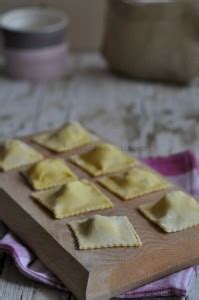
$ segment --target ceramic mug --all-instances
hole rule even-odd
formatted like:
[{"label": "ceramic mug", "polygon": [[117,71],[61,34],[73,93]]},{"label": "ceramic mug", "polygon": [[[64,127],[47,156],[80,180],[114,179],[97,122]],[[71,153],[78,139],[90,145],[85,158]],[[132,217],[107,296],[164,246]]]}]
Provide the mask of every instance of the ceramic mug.
[{"label": "ceramic mug", "polygon": [[65,74],[65,70],[67,51],[67,44],[66,33],[68,25],[68,20],[64,13],[57,10],[38,7],[30,7],[12,10],[3,14],[1,17],[1,28],[3,39],[3,52],[5,57],[7,74],[8,73],[12,78],[34,80],[48,80],[59,79]]}]

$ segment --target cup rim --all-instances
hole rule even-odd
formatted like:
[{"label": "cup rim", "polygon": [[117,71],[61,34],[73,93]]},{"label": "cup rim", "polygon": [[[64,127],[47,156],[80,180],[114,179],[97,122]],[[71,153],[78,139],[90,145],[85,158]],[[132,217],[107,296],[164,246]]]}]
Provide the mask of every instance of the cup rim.
[{"label": "cup rim", "polygon": [[[65,13],[60,10],[52,8],[45,8],[37,6],[33,6],[35,7],[26,7],[10,10],[2,14],[0,18],[0,27],[4,30],[9,30],[9,31],[27,34],[28,33],[33,34],[52,33],[59,30],[63,29],[69,24],[69,20]],[[44,25],[43,27],[37,28],[32,28],[20,27],[16,28],[15,25],[11,24],[12,22],[12,18],[16,17],[20,18],[21,17],[26,17],[31,14],[34,18],[34,14],[37,17],[51,17],[57,19],[55,23],[55,21],[50,24]]]}]

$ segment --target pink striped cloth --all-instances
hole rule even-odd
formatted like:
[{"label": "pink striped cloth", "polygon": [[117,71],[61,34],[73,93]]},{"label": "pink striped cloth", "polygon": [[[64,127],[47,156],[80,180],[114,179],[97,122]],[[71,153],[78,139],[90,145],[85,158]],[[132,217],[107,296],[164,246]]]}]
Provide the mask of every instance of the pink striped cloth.
[{"label": "pink striped cloth", "polygon": [[[199,161],[194,153],[190,151],[185,152],[166,157],[147,158],[143,161],[167,177],[179,186],[183,187],[188,192],[196,196],[199,196]],[[9,253],[12,257],[14,262],[21,273],[30,278],[56,288],[63,290],[67,293],[70,293],[67,289],[35,256],[31,251],[21,243],[15,235],[8,230],[6,230],[0,241],[0,250]],[[173,295],[181,297],[186,296],[190,289],[194,276],[197,270],[197,267],[192,267],[169,276],[162,279],[126,293],[117,297],[117,299],[122,298],[134,298],[166,296],[171,296]]]}]

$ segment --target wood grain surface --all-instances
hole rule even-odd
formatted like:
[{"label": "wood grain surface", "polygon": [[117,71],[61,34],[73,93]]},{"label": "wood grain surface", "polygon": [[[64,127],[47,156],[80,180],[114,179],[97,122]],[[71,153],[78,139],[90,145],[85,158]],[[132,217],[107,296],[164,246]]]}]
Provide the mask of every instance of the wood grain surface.
[{"label": "wood grain surface", "polygon": [[[159,200],[162,196],[166,194],[167,190],[157,192],[125,202],[120,200],[119,198],[98,185],[94,178],[69,162],[68,159],[75,151],[62,154],[55,154],[32,143],[31,144],[31,137],[24,140],[33,146],[43,153],[45,157],[63,157],[71,168],[79,178],[88,178],[96,183],[101,190],[111,199],[114,205],[113,209],[100,210],[73,217],[64,218],[61,220],[56,220],[47,210],[36,203],[30,196],[32,189],[20,172],[16,171],[4,173],[0,173],[0,207],[1,205],[0,217],[7,226],[26,243],[41,260],[79,299],[96,300],[105,300],[118,295],[132,288],[136,288],[173,273],[199,263],[199,237],[198,226],[179,232],[170,234],[166,234],[157,227],[143,217],[138,211],[138,206],[143,203]],[[127,248],[114,248],[87,250],[79,250],[73,235],[68,225],[69,221],[77,220],[91,216],[97,213],[105,216],[119,215],[123,215],[128,217],[142,241],[143,246],[136,248],[131,247]],[[86,151],[84,146],[83,152]]]},{"label": "wood grain surface", "polygon": [[[197,81],[188,86],[167,85],[159,83],[134,81],[109,73],[102,57],[97,53],[80,53],[71,56],[67,77],[63,80],[45,84],[22,81],[14,81],[6,77],[3,69],[0,74],[0,138],[25,135],[39,130],[52,128],[59,125],[68,120],[77,120],[113,142],[124,147],[137,156],[160,155],[166,155],[190,148],[196,151],[199,149],[199,103],[198,98],[199,86]],[[0,294],[2,300],[23,300],[30,299],[67,300],[67,295],[63,292],[50,288],[26,278],[20,274],[7,255],[3,254],[0,257]],[[198,277],[185,299],[194,300],[199,299],[199,277]],[[3,228],[1,224],[0,228],[1,232]]]}]

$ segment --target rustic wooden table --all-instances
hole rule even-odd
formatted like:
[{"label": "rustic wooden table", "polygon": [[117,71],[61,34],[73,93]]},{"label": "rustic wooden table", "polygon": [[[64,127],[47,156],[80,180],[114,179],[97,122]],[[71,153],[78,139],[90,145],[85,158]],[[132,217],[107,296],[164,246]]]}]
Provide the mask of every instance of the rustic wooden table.
[{"label": "rustic wooden table", "polygon": [[[60,81],[49,83],[35,83],[16,81],[6,78],[2,70],[0,80],[0,139],[19,135],[23,135],[57,126],[68,120],[77,120],[113,142],[140,156],[155,155],[166,155],[189,148],[197,151],[199,147],[199,86],[197,82],[187,87],[174,86],[155,83],[138,82],[111,74],[107,69],[103,59],[96,53],[88,54],[76,54],[71,56],[66,78]],[[22,276],[15,267],[8,255],[0,254],[0,299],[12,300],[19,299],[23,300],[38,299],[63,300],[68,299],[64,293],[34,282]],[[195,280],[193,287],[187,299],[192,300],[199,300],[199,280]]]}]

